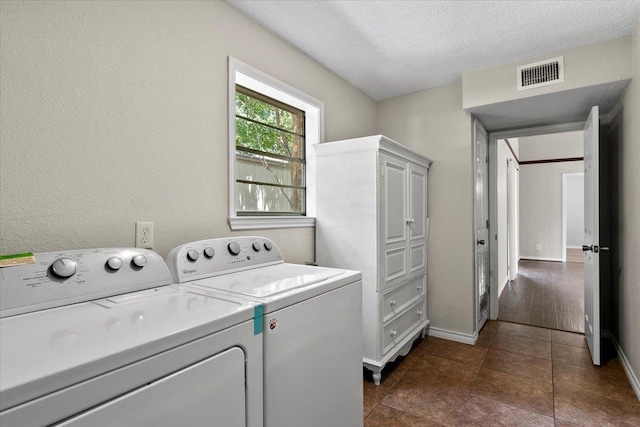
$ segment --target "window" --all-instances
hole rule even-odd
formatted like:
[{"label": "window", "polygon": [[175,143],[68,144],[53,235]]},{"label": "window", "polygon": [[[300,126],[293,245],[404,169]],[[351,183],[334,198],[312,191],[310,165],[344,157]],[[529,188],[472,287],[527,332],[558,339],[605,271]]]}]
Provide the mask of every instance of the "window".
[{"label": "window", "polygon": [[237,215],[274,215],[279,214],[302,215],[306,214],[305,191],[305,180],[304,111],[295,108],[236,84],[236,144],[236,203]]},{"label": "window", "polygon": [[229,221],[232,230],[315,226],[315,164],[312,145],[322,141],[322,121],[323,103],[233,58],[229,58]]}]

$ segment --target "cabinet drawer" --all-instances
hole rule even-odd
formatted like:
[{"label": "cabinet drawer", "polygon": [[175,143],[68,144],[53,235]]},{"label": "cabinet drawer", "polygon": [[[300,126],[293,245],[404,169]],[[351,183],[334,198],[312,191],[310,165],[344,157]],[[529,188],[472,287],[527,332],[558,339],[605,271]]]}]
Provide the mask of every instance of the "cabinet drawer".
[{"label": "cabinet drawer", "polygon": [[383,306],[382,310],[383,322],[386,322],[409,306],[413,304],[424,295],[425,281],[425,274],[395,289],[390,291],[383,296]]},{"label": "cabinet drawer", "polygon": [[424,308],[424,299],[422,298],[421,300],[383,328],[383,353],[386,353],[405,338],[406,334],[423,321],[425,317]]}]

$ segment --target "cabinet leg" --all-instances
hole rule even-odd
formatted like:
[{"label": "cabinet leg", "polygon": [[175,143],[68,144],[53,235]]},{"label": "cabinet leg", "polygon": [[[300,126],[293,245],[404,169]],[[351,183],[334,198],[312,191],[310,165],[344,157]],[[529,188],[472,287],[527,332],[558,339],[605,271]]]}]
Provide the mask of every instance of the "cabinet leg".
[{"label": "cabinet leg", "polygon": [[421,337],[422,339],[426,338],[427,332],[427,331],[426,327],[422,329],[421,333]]},{"label": "cabinet leg", "polygon": [[372,375],[374,383],[377,386],[379,386],[381,381],[381,372],[374,372],[376,371],[372,372]]}]

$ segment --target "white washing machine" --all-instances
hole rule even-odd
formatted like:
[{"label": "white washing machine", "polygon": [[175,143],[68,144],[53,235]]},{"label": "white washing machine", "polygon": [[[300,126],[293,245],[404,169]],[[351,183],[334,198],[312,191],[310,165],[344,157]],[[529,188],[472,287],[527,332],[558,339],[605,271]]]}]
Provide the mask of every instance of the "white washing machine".
[{"label": "white washing machine", "polygon": [[110,248],[35,254],[36,263],[0,268],[0,423],[3,427],[60,425],[65,426],[263,426],[261,305],[229,296],[211,295],[206,290],[180,289],[172,285],[171,277],[163,258],[151,251],[142,249]]},{"label": "white washing machine", "polygon": [[285,263],[279,250],[272,241],[261,237],[238,237],[197,241],[174,248],[166,257],[174,282],[185,285],[184,289],[210,290],[260,303],[263,309],[264,327],[264,403],[265,427],[354,427],[363,425],[361,278],[360,272]]}]

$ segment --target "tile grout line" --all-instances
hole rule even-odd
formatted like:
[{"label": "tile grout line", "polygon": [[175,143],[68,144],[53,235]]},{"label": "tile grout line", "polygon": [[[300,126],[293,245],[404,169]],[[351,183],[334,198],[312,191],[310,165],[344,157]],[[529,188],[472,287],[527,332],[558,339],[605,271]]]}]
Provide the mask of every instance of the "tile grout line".
[{"label": "tile grout line", "polygon": [[556,412],[556,401],[555,392],[556,390],[555,383],[554,368],[555,366],[553,358],[554,341],[553,340],[553,333],[552,331],[551,340],[551,368],[552,390],[552,397],[553,411],[554,427],[557,423]]},{"label": "tile grout line", "polygon": [[497,334],[501,324],[499,324],[494,333],[488,348],[486,352],[475,379],[474,380],[471,388],[468,394],[457,421],[455,426],[459,426],[468,403],[475,388],[476,388],[479,376],[481,371],[485,364],[494,339]]}]

